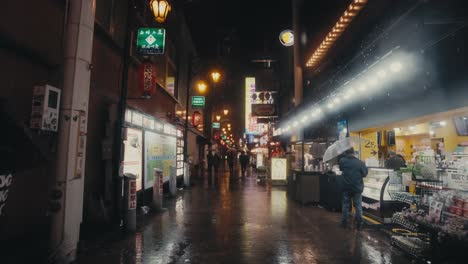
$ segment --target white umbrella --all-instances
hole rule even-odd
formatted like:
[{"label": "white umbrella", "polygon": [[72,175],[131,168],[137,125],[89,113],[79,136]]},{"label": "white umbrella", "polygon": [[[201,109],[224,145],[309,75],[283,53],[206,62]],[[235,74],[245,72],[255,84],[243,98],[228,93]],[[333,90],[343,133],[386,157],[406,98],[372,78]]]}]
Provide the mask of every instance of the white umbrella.
[{"label": "white umbrella", "polygon": [[362,141],[366,141],[365,140],[354,137],[346,137],[348,138],[343,138],[339,140],[338,140],[328,147],[324,154],[323,159],[324,163],[325,162],[332,160],[332,159],[337,157],[341,154],[355,145],[359,145]]}]

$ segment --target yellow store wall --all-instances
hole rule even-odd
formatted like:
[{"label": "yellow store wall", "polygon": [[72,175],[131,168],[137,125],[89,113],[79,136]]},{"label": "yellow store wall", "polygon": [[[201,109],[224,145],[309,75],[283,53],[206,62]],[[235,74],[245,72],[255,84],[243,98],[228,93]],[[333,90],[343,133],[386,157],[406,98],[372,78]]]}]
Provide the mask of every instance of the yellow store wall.
[{"label": "yellow store wall", "polygon": [[447,153],[451,153],[456,149],[457,145],[463,142],[468,142],[468,136],[458,136],[453,120],[448,120],[446,121],[447,125],[446,126],[434,129],[435,135],[433,136],[438,138],[443,137],[444,139],[445,150]]}]

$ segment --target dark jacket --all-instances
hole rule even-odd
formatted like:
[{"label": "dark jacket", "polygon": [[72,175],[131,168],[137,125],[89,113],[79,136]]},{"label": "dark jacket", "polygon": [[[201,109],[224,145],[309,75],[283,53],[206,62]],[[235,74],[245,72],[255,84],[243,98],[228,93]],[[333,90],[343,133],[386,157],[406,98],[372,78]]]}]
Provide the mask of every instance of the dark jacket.
[{"label": "dark jacket", "polygon": [[348,191],[358,193],[362,193],[363,189],[364,189],[363,178],[367,176],[368,170],[366,166],[363,162],[352,155],[346,155],[339,160],[339,167],[342,172],[343,180],[343,191]]},{"label": "dark jacket", "polygon": [[249,161],[249,156],[245,154],[241,154],[239,158],[239,163],[240,161],[241,166],[246,167],[248,165]]},{"label": "dark jacket", "polygon": [[229,165],[232,166],[234,163],[235,156],[233,152],[229,152],[227,155],[227,160]]}]

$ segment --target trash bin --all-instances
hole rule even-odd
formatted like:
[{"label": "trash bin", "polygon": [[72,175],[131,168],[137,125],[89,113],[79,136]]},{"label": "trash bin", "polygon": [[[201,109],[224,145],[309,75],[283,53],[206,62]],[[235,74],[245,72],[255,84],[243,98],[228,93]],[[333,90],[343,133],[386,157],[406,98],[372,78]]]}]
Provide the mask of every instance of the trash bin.
[{"label": "trash bin", "polygon": [[123,218],[124,216],[123,222],[125,230],[131,232],[136,232],[136,213],[137,199],[136,182],[137,176],[133,174],[127,173],[123,175],[124,184],[124,188],[123,211],[124,209]]},{"label": "trash bin", "polygon": [[161,169],[155,168],[153,172],[154,177],[153,184],[153,194],[152,205],[154,210],[157,211],[162,211],[163,209],[163,172]]},{"label": "trash bin", "polygon": [[170,166],[170,170],[169,187],[169,192],[172,197],[175,197],[177,193],[177,180],[176,167],[174,166]]}]

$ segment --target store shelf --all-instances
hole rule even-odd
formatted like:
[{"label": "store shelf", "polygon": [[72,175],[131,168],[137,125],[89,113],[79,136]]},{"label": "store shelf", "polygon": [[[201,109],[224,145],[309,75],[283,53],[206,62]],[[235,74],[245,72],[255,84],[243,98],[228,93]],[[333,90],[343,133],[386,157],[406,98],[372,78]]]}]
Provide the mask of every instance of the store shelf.
[{"label": "store shelf", "polygon": [[418,230],[417,226],[415,223],[408,220],[400,213],[398,212],[392,216],[392,223],[400,225],[404,227],[413,232],[417,232]]},{"label": "store shelf", "polygon": [[441,212],[446,216],[452,217],[460,220],[467,221],[468,221],[468,218],[467,218],[463,216],[458,215],[450,213],[446,211]]},{"label": "store shelf", "polygon": [[429,249],[430,245],[428,242],[424,242],[424,241],[416,237],[397,236],[393,235],[395,236],[392,236],[392,245],[396,246],[397,247],[416,258],[423,258],[425,254],[424,253]]},{"label": "store shelf", "polygon": [[421,196],[419,195],[413,194],[406,192],[390,192],[390,195],[394,200],[409,204],[420,204],[421,200]]}]

